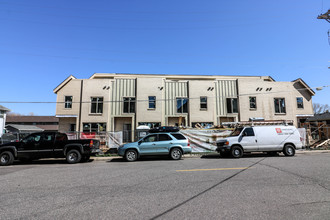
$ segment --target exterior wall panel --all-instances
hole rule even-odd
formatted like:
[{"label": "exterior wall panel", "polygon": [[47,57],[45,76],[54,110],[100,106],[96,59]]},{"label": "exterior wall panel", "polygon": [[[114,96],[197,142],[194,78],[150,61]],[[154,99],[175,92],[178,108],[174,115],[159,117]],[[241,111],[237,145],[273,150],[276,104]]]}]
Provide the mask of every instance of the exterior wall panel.
[{"label": "exterior wall panel", "polygon": [[123,97],[136,97],[135,91],[136,83],[136,79],[115,79],[112,83],[113,92],[111,102],[112,100],[112,106],[111,110],[112,116],[122,116],[124,115],[123,110]]},{"label": "exterior wall panel", "polygon": [[215,86],[216,92],[216,111],[217,116],[223,116],[227,115],[226,106],[226,98],[237,98],[237,87],[236,80],[217,80],[215,84],[217,85]]},{"label": "exterior wall panel", "polygon": [[169,81],[165,82],[165,115],[168,116],[178,116],[178,114],[176,114],[176,98],[178,97],[187,98],[188,90],[188,83],[186,82],[172,82]]}]

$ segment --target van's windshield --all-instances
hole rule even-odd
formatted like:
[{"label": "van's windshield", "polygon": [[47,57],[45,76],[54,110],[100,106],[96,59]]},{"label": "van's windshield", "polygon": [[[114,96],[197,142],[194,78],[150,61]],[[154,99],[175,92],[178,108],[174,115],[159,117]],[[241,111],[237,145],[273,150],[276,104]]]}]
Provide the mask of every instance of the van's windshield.
[{"label": "van's windshield", "polygon": [[238,136],[244,128],[240,127],[242,128],[237,128],[228,136],[232,136],[230,137],[234,136]]}]

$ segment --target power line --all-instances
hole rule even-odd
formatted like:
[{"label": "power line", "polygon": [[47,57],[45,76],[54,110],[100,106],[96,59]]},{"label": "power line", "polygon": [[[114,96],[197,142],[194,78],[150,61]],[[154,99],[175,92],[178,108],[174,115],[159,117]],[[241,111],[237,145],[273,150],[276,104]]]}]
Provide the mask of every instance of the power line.
[{"label": "power line", "polygon": [[[36,15],[49,16],[54,17],[69,18],[88,19],[88,20],[95,19],[99,19],[103,21],[107,21],[107,20],[111,21],[130,22],[156,22],[160,21],[169,22],[176,22],[174,23],[183,22],[194,22],[192,23],[201,22],[212,22],[216,21],[214,19],[210,20],[211,19],[206,20],[202,20],[198,19],[194,20],[171,19],[167,19],[159,20],[160,19],[155,20],[155,17],[153,20],[147,19],[142,20],[140,19],[120,19],[107,17],[103,17],[87,16],[89,17],[83,16],[66,15],[58,14],[43,13],[31,11],[21,11],[3,8],[0,8],[0,10],[2,10],[8,13],[30,14]],[[222,22],[226,22],[227,21],[221,20]],[[164,17],[160,17],[161,19]]]},{"label": "power line", "polygon": [[193,64],[208,65],[212,65],[216,66],[220,64],[218,63],[207,63],[209,64],[194,62],[161,62],[146,60],[134,60],[116,59],[96,58],[73,57],[58,55],[50,55],[38,54],[26,53],[18,52],[6,51],[0,50],[0,53],[21,55],[26,56],[46,57],[56,58],[65,59],[84,60],[96,61],[115,62],[122,62],[139,63],[158,64],[187,64],[191,65]]},{"label": "power line", "polygon": [[42,8],[55,9],[64,10],[77,11],[98,12],[110,13],[129,14],[133,13],[138,14],[188,14],[212,14],[210,13],[217,14],[225,12],[223,11],[196,11],[158,11],[154,10],[150,11],[130,11],[110,10],[97,9],[89,8],[83,8],[63,7],[55,6],[39,5],[41,4],[35,5],[31,4],[27,4],[8,2],[0,2],[0,4],[15,5],[26,7]]},{"label": "power line", "polygon": [[66,24],[52,23],[48,22],[32,21],[27,20],[11,19],[7,18],[9,17],[7,17],[1,18],[1,21],[6,21],[4,20],[10,21],[26,23],[35,24],[47,25],[51,25],[63,27],[68,27],[87,28],[100,29],[121,30],[133,30],[138,31],[155,30],[159,31],[160,30],[175,30],[180,31],[180,30],[184,31],[189,30],[201,30],[210,29],[229,28],[244,27],[254,25],[263,25],[271,23],[269,22],[259,22],[251,24],[245,23],[247,24],[229,24],[213,26],[187,27],[135,27],[120,27],[102,26],[88,25]]}]

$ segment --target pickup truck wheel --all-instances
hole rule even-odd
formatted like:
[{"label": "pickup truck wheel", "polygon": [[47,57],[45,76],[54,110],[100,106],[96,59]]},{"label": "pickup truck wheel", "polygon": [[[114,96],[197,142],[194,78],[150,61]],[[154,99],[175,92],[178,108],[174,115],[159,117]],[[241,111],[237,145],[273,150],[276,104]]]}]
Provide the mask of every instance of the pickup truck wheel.
[{"label": "pickup truck wheel", "polygon": [[80,162],[81,158],[81,155],[79,151],[77,150],[71,150],[67,153],[66,158],[67,162],[70,164],[72,164]]},{"label": "pickup truck wheel", "polygon": [[85,162],[89,161],[90,157],[90,155],[85,155],[83,156],[82,157],[81,162]]},{"label": "pickup truck wheel", "polygon": [[0,156],[0,165],[3,166],[7,166],[12,164],[14,160],[14,158],[13,154],[9,151],[5,151],[1,153]]},{"label": "pickup truck wheel", "polygon": [[131,162],[136,161],[138,157],[137,151],[132,149],[130,149],[125,152],[125,157],[126,161]]},{"label": "pickup truck wheel", "polygon": [[295,154],[295,149],[293,145],[289,144],[285,145],[285,146],[283,150],[284,155],[287,156],[294,156]]},{"label": "pickup truck wheel", "polygon": [[237,146],[233,146],[231,149],[231,153],[232,157],[237,158],[241,158],[243,155],[243,149],[241,147]]},{"label": "pickup truck wheel", "polygon": [[178,148],[173,148],[170,153],[170,157],[174,160],[180,160],[182,156],[182,153],[180,149]]}]

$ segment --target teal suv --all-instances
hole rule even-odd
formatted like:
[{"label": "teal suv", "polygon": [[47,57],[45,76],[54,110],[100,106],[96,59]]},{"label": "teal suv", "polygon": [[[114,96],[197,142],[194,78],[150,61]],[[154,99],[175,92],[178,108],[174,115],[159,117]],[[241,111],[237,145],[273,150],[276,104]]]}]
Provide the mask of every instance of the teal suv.
[{"label": "teal suv", "polygon": [[118,155],[122,156],[128,161],[133,161],[137,160],[140,156],[155,155],[169,155],[172,159],[176,160],[180,160],[183,154],[190,153],[192,150],[189,143],[188,139],[179,132],[164,132],[160,133],[153,133],[146,136],[137,142],[130,143],[122,145],[118,148]]}]

